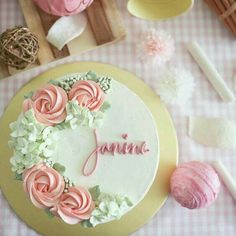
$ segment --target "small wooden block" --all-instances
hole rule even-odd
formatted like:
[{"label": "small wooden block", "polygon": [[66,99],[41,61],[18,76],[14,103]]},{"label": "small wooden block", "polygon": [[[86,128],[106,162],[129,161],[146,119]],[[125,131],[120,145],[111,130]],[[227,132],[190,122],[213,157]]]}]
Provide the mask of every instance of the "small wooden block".
[{"label": "small wooden block", "polygon": [[7,66],[4,64],[0,62],[0,79],[2,79],[9,76],[10,74],[9,73],[8,66]]},{"label": "small wooden block", "polygon": [[87,12],[88,18],[89,21],[97,43],[97,45],[99,45],[107,43],[113,40],[114,38],[113,34],[108,21],[102,4],[100,0],[95,0],[89,8],[87,8]]},{"label": "small wooden block", "polygon": [[78,37],[77,37],[68,43],[67,46],[70,53],[70,55],[77,55],[83,52],[87,51],[92,50],[98,47],[91,28],[90,24],[87,24],[85,31]]},{"label": "small wooden block", "polygon": [[106,16],[107,20],[112,31],[112,33],[115,38],[119,38],[119,39],[125,36],[126,34],[124,27],[123,21],[120,13],[117,8],[117,5],[115,0],[100,0]]}]

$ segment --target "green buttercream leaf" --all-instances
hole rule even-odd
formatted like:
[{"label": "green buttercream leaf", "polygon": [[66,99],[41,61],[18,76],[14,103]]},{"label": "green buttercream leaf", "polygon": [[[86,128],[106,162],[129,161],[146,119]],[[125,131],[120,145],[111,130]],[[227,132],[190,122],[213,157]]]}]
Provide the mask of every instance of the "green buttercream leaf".
[{"label": "green buttercream leaf", "polygon": [[100,109],[100,111],[104,113],[105,112],[112,106],[108,103],[110,102],[104,102]]},{"label": "green buttercream leaf", "polygon": [[55,126],[55,127],[59,129],[57,130],[63,130],[67,128],[67,126],[65,122],[62,123]]},{"label": "green buttercream leaf", "polygon": [[130,208],[131,206],[132,208],[133,204],[128,197],[125,197],[125,201]]},{"label": "green buttercream leaf", "polygon": [[20,181],[24,180],[23,179],[22,174],[15,173],[15,175],[14,179]]},{"label": "green buttercream leaf", "polygon": [[97,201],[101,193],[100,188],[98,185],[94,187],[89,189],[89,191],[91,195],[93,200],[96,201]]},{"label": "green buttercream leaf", "polygon": [[85,228],[92,228],[93,226],[90,222],[89,220],[85,220],[81,222],[81,226]]},{"label": "green buttercream leaf", "polygon": [[52,219],[54,216],[48,207],[47,209],[46,207],[45,212],[47,214],[50,219]]},{"label": "green buttercream leaf", "polygon": [[97,75],[94,71],[90,71],[86,74],[86,78],[89,80],[93,80],[91,81],[97,82]]},{"label": "green buttercream leaf", "polygon": [[62,165],[58,163],[55,163],[53,166],[53,168],[61,174],[63,174],[64,173],[66,169],[65,166]]},{"label": "green buttercream leaf", "polygon": [[32,91],[27,94],[23,96],[25,97],[23,98],[28,99],[32,98],[33,95],[33,91]]},{"label": "green buttercream leaf", "polygon": [[56,86],[59,86],[60,82],[55,80],[51,80],[48,82]]}]

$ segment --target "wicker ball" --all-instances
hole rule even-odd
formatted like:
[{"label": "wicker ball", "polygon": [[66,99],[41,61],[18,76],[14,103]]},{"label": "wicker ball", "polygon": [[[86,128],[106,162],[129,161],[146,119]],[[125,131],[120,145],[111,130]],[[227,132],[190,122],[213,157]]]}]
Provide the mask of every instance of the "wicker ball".
[{"label": "wicker ball", "polygon": [[25,28],[21,26],[17,26],[12,29],[9,29],[0,35],[0,60],[5,64],[9,66],[13,67],[17,69],[23,69],[25,68],[36,61],[39,48],[39,45],[37,37],[30,32],[29,29]]}]

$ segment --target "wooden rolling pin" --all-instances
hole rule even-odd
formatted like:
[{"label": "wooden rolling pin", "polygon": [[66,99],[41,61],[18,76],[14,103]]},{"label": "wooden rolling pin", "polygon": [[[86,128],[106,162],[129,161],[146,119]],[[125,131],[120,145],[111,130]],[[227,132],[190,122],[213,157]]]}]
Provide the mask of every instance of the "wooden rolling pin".
[{"label": "wooden rolling pin", "polygon": [[213,11],[217,13],[218,17],[222,20],[228,29],[236,36],[236,1],[234,0],[204,0]]}]

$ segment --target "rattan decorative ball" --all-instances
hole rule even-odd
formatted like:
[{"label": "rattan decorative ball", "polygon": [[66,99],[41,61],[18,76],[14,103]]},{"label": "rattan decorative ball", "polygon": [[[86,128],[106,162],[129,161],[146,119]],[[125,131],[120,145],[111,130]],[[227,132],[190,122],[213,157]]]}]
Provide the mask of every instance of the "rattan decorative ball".
[{"label": "rattan decorative ball", "polygon": [[36,61],[39,48],[39,45],[37,37],[33,34],[31,33],[29,29],[21,26],[16,26],[15,28],[9,29],[0,35],[0,61],[9,66],[13,67],[17,69],[23,69],[25,68]]}]

